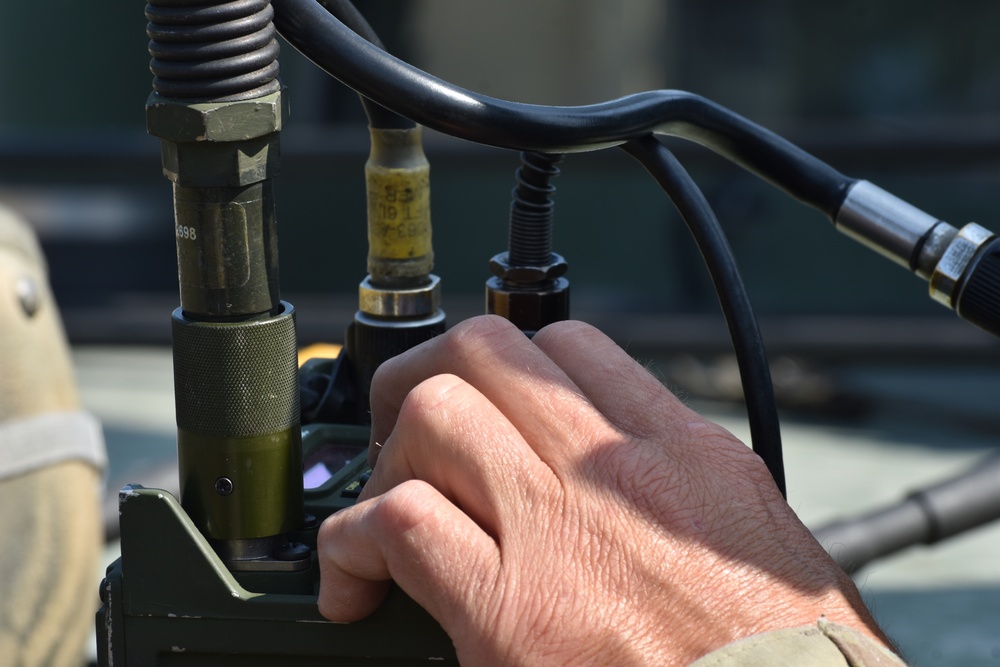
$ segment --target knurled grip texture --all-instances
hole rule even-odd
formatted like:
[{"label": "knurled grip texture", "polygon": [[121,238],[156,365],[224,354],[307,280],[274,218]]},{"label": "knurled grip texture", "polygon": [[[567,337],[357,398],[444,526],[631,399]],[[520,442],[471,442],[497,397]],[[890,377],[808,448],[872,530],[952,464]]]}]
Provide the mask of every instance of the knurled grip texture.
[{"label": "knurled grip texture", "polygon": [[244,437],[281,432],[299,423],[299,392],[294,310],[290,304],[282,302],[283,312],[277,316],[246,322],[202,322],[187,319],[179,308],[173,312],[174,375],[177,425],[182,430],[207,436]]},{"label": "knurled grip texture", "polygon": [[354,388],[359,399],[357,417],[363,423],[370,419],[370,407],[369,396],[372,377],[379,366],[389,359],[444,332],[446,327],[444,311],[438,310],[435,315],[408,324],[412,326],[394,326],[390,323],[381,322],[376,318],[370,318],[359,312],[347,330],[345,352],[352,371]]},{"label": "knurled grip texture", "polygon": [[968,269],[955,304],[955,309],[962,318],[1000,337],[1000,237],[995,237],[982,248]]}]

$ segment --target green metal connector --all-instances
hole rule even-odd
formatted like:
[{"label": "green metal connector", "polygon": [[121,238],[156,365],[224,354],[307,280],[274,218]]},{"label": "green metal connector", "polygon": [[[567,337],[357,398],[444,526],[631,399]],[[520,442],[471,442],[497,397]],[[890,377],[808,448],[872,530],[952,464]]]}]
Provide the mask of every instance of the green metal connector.
[{"label": "green metal connector", "polygon": [[177,185],[188,187],[241,187],[262,181],[277,174],[280,156],[279,137],[283,119],[281,91],[251,100],[228,102],[190,103],[163,98],[153,92],[146,104],[147,131],[160,139],[164,174]]}]

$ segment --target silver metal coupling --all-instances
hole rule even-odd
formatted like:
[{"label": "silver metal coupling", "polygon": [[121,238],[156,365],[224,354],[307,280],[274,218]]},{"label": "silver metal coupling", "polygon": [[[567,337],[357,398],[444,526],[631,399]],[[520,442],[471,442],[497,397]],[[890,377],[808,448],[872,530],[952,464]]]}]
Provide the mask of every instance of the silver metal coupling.
[{"label": "silver metal coupling", "polygon": [[955,229],[868,181],[858,181],[850,189],[836,217],[835,224],[837,229],[895,262],[915,272],[919,270],[921,249],[936,228],[946,225],[941,231]]},{"label": "silver metal coupling", "polygon": [[366,277],[359,285],[359,310],[363,314],[380,318],[395,319],[400,318],[404,319],[425,318],[433,315],[439,310],[440,296],[440,278],[433,274],[429,274],[427,283],[416,287],[398,288],[383,288],[372,285],[371,276]]},{"label": "silver metal coupling", "polygon": [[995,234],[975,223],[968,223],[954,237],[944,252],[930,277],[930,294],[933,299],[950,308],[955,308],[955,301],[958,296],[959,287],[970,265],[982,246],[993,238]]}]

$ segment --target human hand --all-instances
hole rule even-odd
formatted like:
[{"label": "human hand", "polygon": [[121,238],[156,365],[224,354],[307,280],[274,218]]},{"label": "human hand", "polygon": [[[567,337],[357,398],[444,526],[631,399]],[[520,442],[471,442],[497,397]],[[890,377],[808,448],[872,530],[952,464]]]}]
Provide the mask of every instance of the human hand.
[{"label": "human hand", "polygon": [[332,515],[321,527],[318,544],[321,570],[320,611],[333,621],[353,621],[375,611],[391,579],[434,616],[454,641],[459,661],[471,665],[530,664],[534,665],[685,664],[736,639],[766,631],[815,623],[819,616],[881,638],[849,578],[830,560],[782,498],[759,457],[731,435],[690,410],[603,334],[584,324],[568,322],[548,326],[530,340],[503,319],[487,317],[471,320],[383,365],[373,380],[371,401],[374,472],[357,505]]}]

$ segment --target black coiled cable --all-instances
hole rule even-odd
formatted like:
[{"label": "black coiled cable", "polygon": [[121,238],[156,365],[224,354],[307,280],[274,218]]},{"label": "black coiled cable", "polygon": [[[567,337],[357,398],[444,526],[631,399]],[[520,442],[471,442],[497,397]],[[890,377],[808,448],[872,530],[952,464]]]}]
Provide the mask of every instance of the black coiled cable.
[{"label": "black coiled cable", "polygon": [[269,0],[237,0],[216,4],[206,4],[206,0],[152,0],[146,5],[147,28],[154,91],[164,97],[188,100],[232,101],[257,97],[279,91],[278,62],[279,47],[273,22],[274,13]]},{"label": "black coiled cable", "polygon": [[516,185],[512,192],[512,199],[510,219],[508,260],[511,266],[543,266],[550,263],[552,248],[551,238],[554,203],[551,197],[556,188],[550,181],[560,173],[557,163],[562,159],[562,155],[553,155],[531,152],[521,152],[521,165],[516,172]]}]

